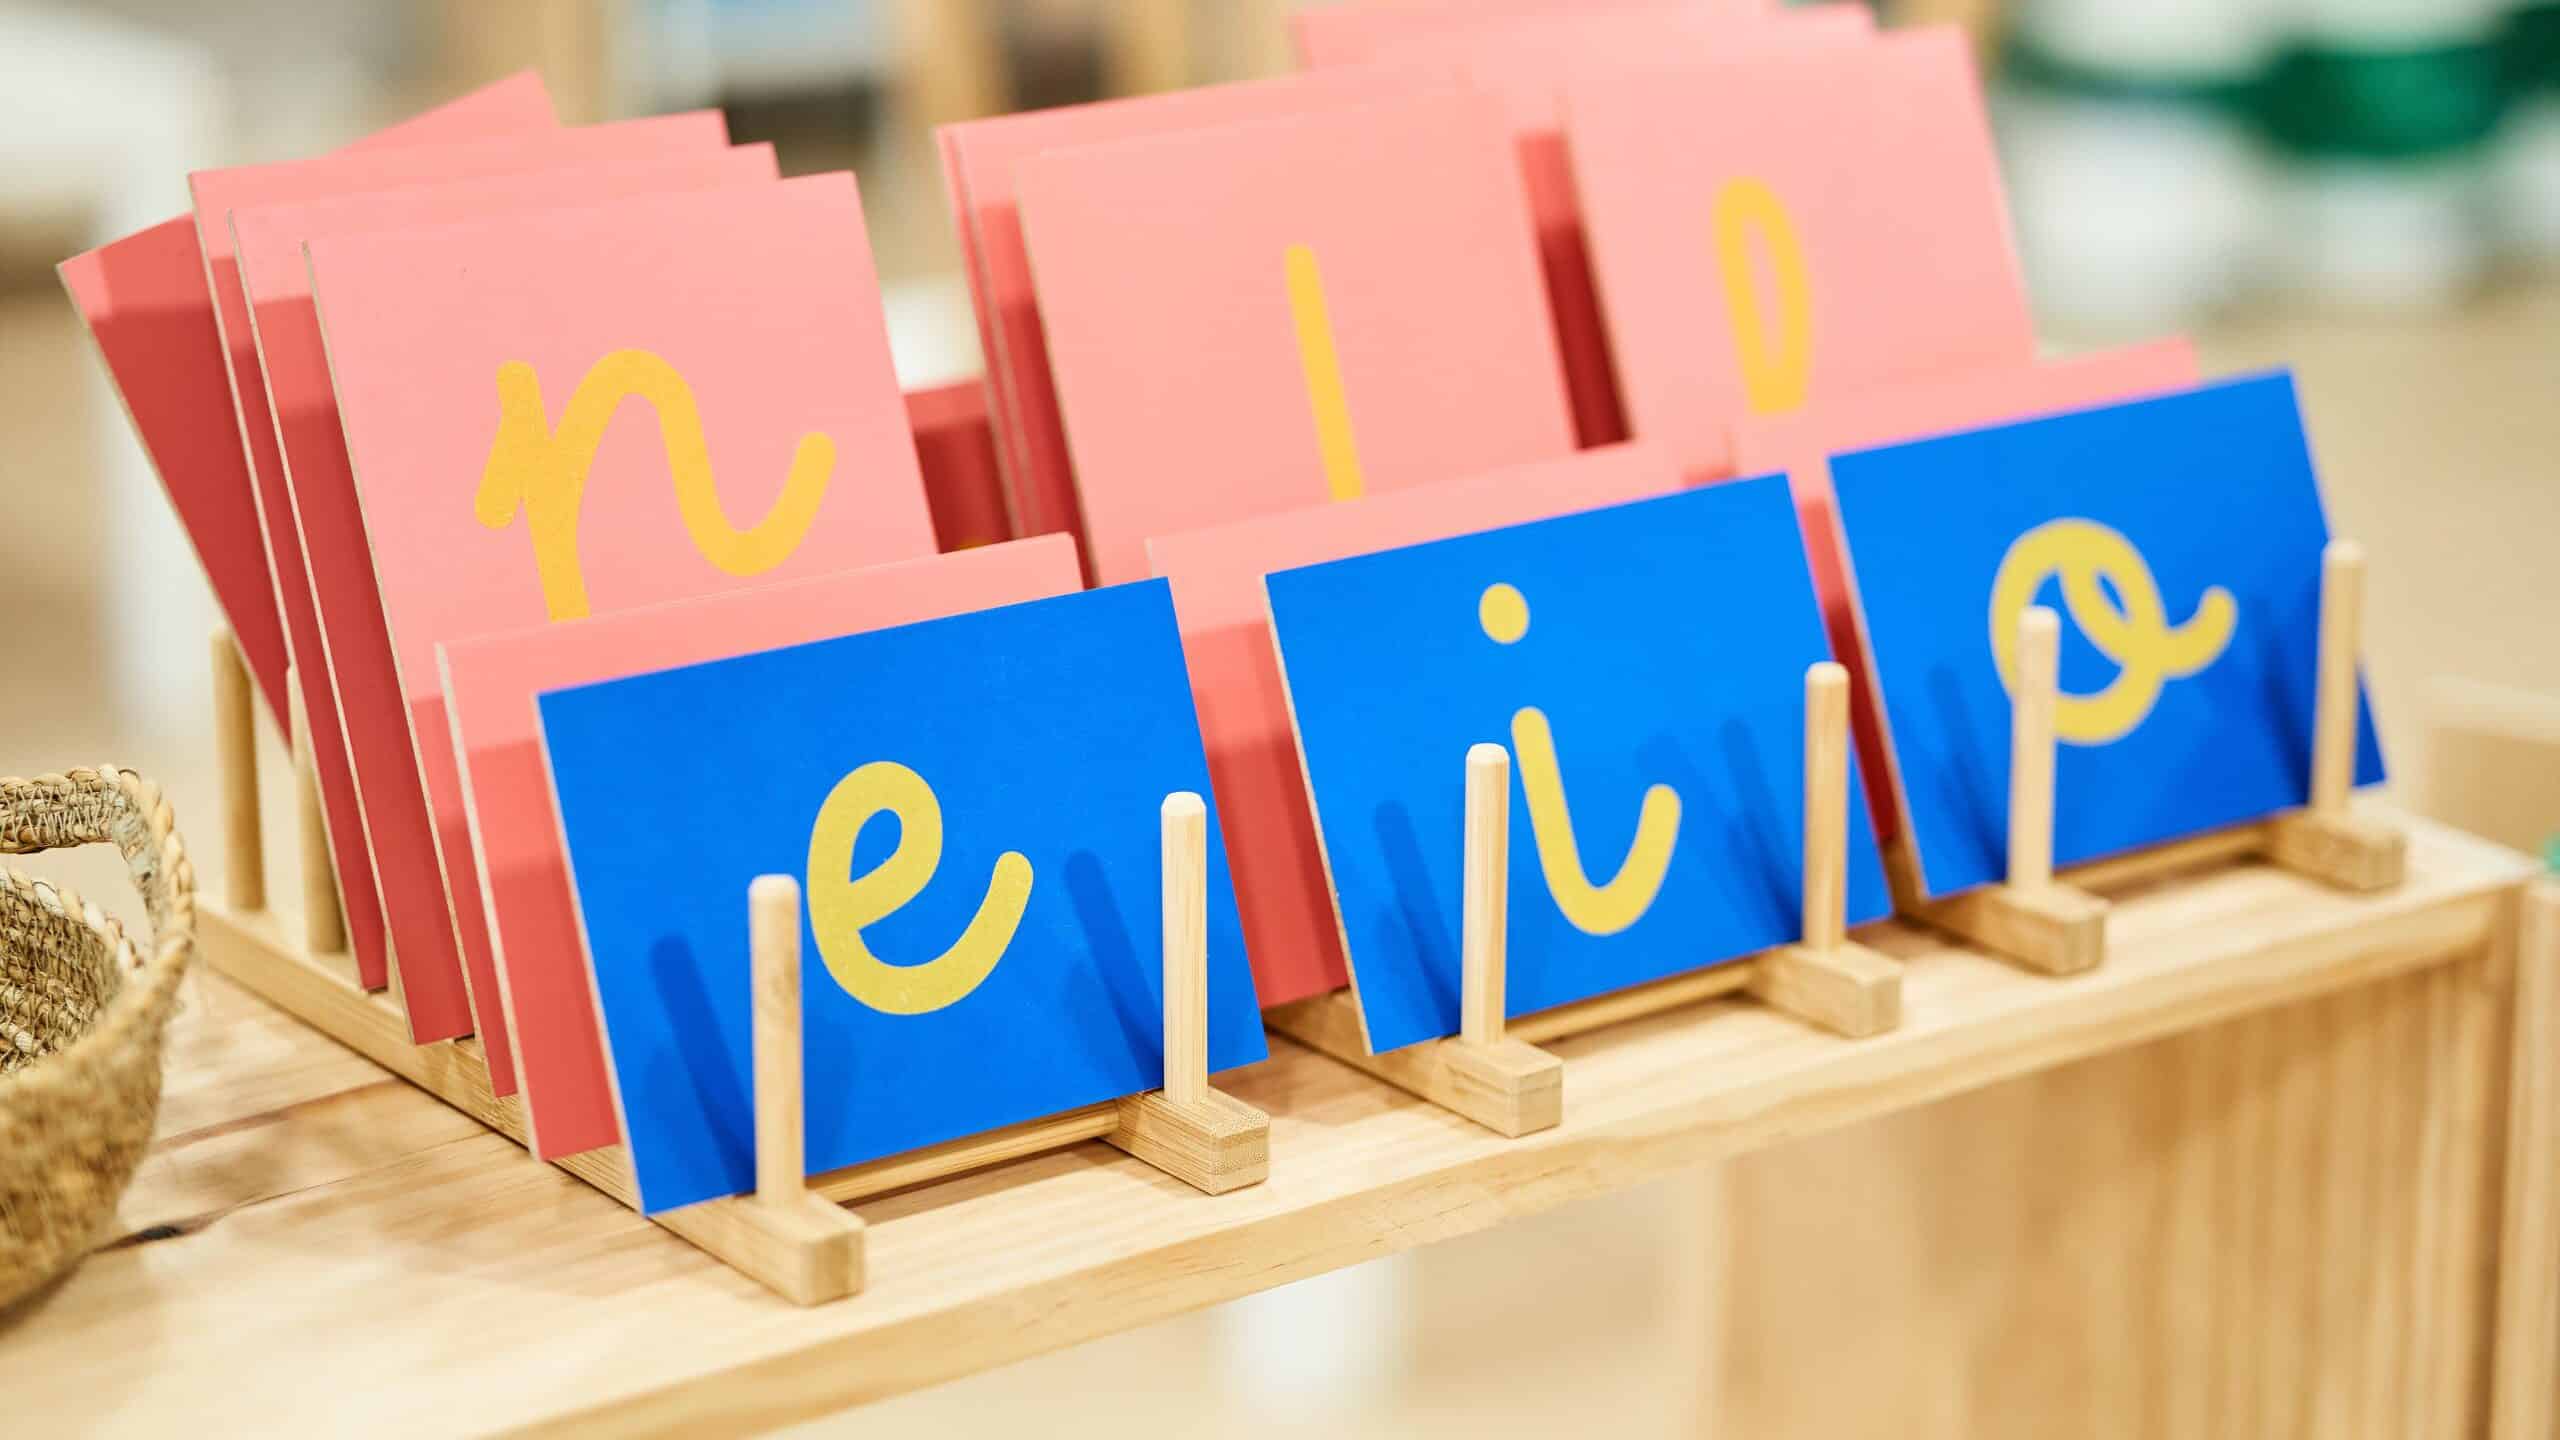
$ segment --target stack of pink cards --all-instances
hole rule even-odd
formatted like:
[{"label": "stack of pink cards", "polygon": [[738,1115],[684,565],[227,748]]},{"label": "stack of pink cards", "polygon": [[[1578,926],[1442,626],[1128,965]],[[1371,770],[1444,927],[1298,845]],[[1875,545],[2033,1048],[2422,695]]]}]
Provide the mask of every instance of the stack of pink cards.
[{"label": "stack of pink cards", "polygon": [[1817,398],[1941,375],[2020,368],[2033,360],[2036,346],[1976,79],[1960,32],[1938,29],[1889,33],[1864,43],[1791,47],[1734,61],[1582,67],[1566,85],[1566,131],[1600,296],[1632,433],[1665,447],[1697,479],[1733,474],[1731,428],[1749,419],[1800,411]]},{"label": "stack of pink cards", "polygon": [[[850,175],[781,180],[767,146],[732,148],[714,111],[574,129],[557,127],[540,84],[528,75],[491,87],[336,155],[193,175],[194,213],[66,262],[62,271],[192,537],[261,690],[280,719],[298,690],[356,969],[366,985],[393,986],[419,1043],[478,1033],[497,1095],[518,1090],[517,1048],[577,1057],[580,1036],[508,1026],[509,999],[456,746],[472,739],[447,711],[437,647],[478,636],[934,555],[937,547],[907,401],[893,376],[859,202]],[[918,417],[959,438],[937,448],[950,522],[967,544],[1002,539],[986,463],[966,460],[973,407],[963,392],[922,402]],[[573,1149],[613,1139],[589,1123],[550,1127]],[[572,1082],[558,1096],[574,1118],[583,1092]]]},{"label": "stack of pink cards", "polygon": [[1459,89],[1426,89],[1394,99],[1317,109],[1292,117],[1042,152],[1017,168],[1016,191],[1094,575],[1106,584],[1144,575],[1148,537],[1569,454],[1575,444],[1528,215],[1503,114],[1491,97]]},{"label": "stack of pink cards", "polygon": [[1026,164],[1051,151],[1297,114],[1336,105],[1386,99],[1427,76],[1396,70],[1360,70],[1213,87],[998,117],[946,126],[937,132],[950,208],[976,310],[987,374],[991,419],[1009,524],[1014,534],[1084,533],[1019,204],[1019,173]]},{"label": "stack of pink cards", "polygon": [[1732,4],[1658,3],[1600,5],[1349,6],[1305,12],[1294,21],[1310,64],[1338,64],[1349,58],[1436,65],[1503,100],[1518,151],[1579,438],[1584,446],[1612,443],[1628,434],[1590,264],[1564,129],[1563,99],[1568,77],[1581,72],[1697,62],[1737,63],[1786,50],[1842,45],[1865,39],[1874,29],[1866,9],[1852,4],[1820,4],[1789,11]]},{"label": "stack of pink cards", "polygon": [[[1270,623],[1270,573],[1622,504],[1745,473],[1791,475],[1811,577],[1841,657],[1857,658],[1826,458],[1845,449],[2170,389],[2194,380],[2194,357],[2176,341],[2058,362],[2039,358],[1971,58],[1952,30],[1877,32],[1862,7],[1731,0],[1349,0],[1293,22],[1307,74],[951,125],[937,139],[987,365],[986,379],[902,395],[853,177],[782,178],[769,148],[733,145],[714,111],[566,129],[530,76],[507,81],[328,156],[193,175],[194,211],[62,266],[272,712],[308,711],[304,732],[362,983],[393,991],[419,1044],[477,1034],[495,1095],[521,1095],[535,1153],[553,1158],[621,1139],[625,1121],[571,868],[537,706],[557,691],[1128,582],[1162,587],[1073,603],[1171,605],[1157,659],[1180,637],[1244,944],[1265,1006],[1343,986],[1345,943]],[[1895,793],[1865,676],[1853,705],[1871,795]],[[896,676],[873,693],[808,695],[808,706],[896,705]],[[609,802],[618,747],[583,757]],[[806,829],[760,843],[808,855]]]}]

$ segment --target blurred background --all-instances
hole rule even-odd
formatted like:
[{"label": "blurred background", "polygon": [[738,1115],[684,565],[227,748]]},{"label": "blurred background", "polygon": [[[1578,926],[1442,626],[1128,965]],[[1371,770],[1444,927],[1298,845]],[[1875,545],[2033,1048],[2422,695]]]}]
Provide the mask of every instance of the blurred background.
[{"label": "blurred background", "polygon": [[[1904,0],[1883,6],[1885,22],[1964,24],[1983,58],[2019,239],[2045,336],[2055,350],[2189,331],[2214,374],[2285,363],[2299,373],[2336,527],[2370,550],[2368,669],[2403,797],[2463,820],[2496,811],[2512,843],[2538,844],[2560,812],[2517,808],[2514,779],[2468,765],[2440,736],[2521,734],[2560,744],[2554,567],[2560,532],[2560,5],[2490,0]],[[184,820],[216,813],[203,644],[215,612],[203,579],[51,270],[66,255],[186,209],[189,170],[311,154],[518,67],[540,66],[567,122],[721,105],[738,141],[773,140],[789,174],[850,167],[860,176],[902,377],[910,389],[977,373],[976,341],[931,139],[941,121],[1287,70],[1284,0],[335,0],[0,0],[0,774],[114,759],[160,777]],[[1751,1414],[1747,1354],[1698,1301],[1756,1161],[1385,1261],[808,1428],[810,1432],[1099,1435],[1127,1429],[1255,1435],[1320,1424],[1335,1434],[1694,1433],[1701,1410]],[[121,888],[114,865],[74,858],[53,869],[102,898]],[[288,770],[270,735],[269,806],[283,807]]]}]

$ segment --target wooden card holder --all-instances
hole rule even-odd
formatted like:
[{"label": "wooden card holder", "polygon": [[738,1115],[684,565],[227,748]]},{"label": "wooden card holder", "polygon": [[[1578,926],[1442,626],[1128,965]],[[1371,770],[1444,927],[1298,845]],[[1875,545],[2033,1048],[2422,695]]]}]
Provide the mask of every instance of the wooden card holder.
[{"label": "wooden card holder", "polygon": [[1758,955],[1506,1021],[1505,988],[1509,794],[1509,754],[1497,744],[1477,744],[1467,754],[1461,941],[1461,1033],[1382,1054],[1369,1053],[1354,992],[1339,991],[1267,1010],[1270,1029],[1512,1138],[1553,1127],[1562,1120],[1564,1063],[1540,1044],[1737,991],[1834,1034],[1855,1038],[1887,1032],[1901,1023],[1901,966],[1847,938],[1845,927],[1848,727],[1847,676],[1841,666],[1825,661],[1807,670],[1803,940]]},{"label": "wooden card holder", "polygon": [[2406,874],[2406,834],[2393,824],[2351,812],[2359,711],[2357,682],[2364,568],[2362,547],[2342,538],[2327,545],[2323,558],[2309,805],[2256,822],[2074,867],[2067,882],[2056,878],[2052,863],[2059,620],[2048,607],[2031,607],[2022,612],[2012,696],[2012,758],[2007,875],[2003,882],[1908,907],[1916,917],[2025,968],[2057,976],[2083,972],[2102,963],[2108,903],[2093,888],[2136,883],[2202,864],[2252,855],[2346,892],[2369,893],[2397,886]]},{"label": "wooden card holder", "polygon": [[[813,1176],[804,1175],[799,887],[788,876],[761,876],[748,889],[753,969],[753,1074],[758,1163],[755,1193],[664,1211],[653,1220],[799,1305],[854,1295],[864,1285],[863,1229],[844,1204],[1089,1140],[1103,1140],[1201,1192],[1218,1194],[1260,1182],[1269,1174],[1269,1123],[1265,1114],[1209,1086],[1206,1067],[1206,808],[1199,795],[1167,796],[1162,808],[1165,999],[1164,1088]],[[199,900],[199,951],[217,971],[519,1144],[527,1141],[521,1102],[492,1094],[485,1057],[474,1037],[415,1046],[392,995],[362,989],[346,944],[337,885],[306,749],[295,745],[301,853],[300,925],[291,927],[267,906],[251,688],[244,660],[227,631],[213,639],[216,738],[230,860],[224,897]],[[636,1209],[637,1188],[624,1147],[612,1146],[560,1158],[557,1165]],[[301,716],[302,693],[292,686],[294,714]]]}]

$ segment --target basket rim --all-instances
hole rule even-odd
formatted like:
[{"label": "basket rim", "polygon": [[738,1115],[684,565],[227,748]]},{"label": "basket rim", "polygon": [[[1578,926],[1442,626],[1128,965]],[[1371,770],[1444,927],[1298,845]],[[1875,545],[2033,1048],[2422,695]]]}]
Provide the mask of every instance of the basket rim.
[{"label": "basket rim", "polygon": [[[115,964],[128,946],[137,960],[95,1019],[75,1040],[0,1078],[0,1105],[13,1104],[38,1091],[70,1085],[85,1070],[146,1058],[144,1049],[131,1043],[137,1031],[158,1028],[165,1020],[194,948],[194,882],[192,868],[164,797],[154,783],[128,768],[101,765],[30,777],[0,777],[0,802],[50,790],[64,796],[111,791],[143,822],[147,834],[138,852],[126,855],[138,881],[154,867],[167,877],[168,901],[153,917],[149,943],[137,946],[119,921],[85,900],[73,889],[0,864],[0,884],[23,891],[39,905],[49,893],[66,917],[78,920],[106,945]],[[15,854],[74,847],[26,844],[21,834],[0,833],[0,853]],[[147,1059],[158,1064],[157,1047],[150,1047]],[[109,836],[83,843],[110,843]]]}]

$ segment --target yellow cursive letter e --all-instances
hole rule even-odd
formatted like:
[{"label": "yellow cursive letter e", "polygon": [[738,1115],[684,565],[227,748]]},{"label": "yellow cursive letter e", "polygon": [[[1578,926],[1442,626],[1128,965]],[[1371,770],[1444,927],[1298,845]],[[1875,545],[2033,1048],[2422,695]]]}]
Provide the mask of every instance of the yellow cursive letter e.
[{"label": "yellow cursive letter e", "polygon": [[[942,852],[942,816],[937,796],[917,772],[899,763],[879,761],[860,766],[837,783],[823,804],[811,831],[807,863],[807,894],[811,924],[822,959],[833,978],[853,998],[876,1011],[898,1015],[924,1014],[959,1002],[985,980],[1005,954],[1025,911],[1033,882],[1032,866],[1024,855],[1009,850],[998,857],[986,895],[960,937],[940,955],[917,965],[894,965],[875,957],[860,933],[914,899],[934,877]],[[901,830],[890,858],[858,877],[848,877],[856,838],[869,819],[885,811],[895,816]]]}]

